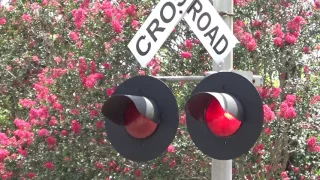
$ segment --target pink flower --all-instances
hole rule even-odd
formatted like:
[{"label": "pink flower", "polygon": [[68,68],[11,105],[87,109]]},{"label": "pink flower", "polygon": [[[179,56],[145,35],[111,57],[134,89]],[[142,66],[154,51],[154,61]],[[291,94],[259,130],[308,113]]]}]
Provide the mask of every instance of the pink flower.
[{"label": "pink flower", "polygon": [[196,39],[194,39],[194,43],[196,44],[200,44],[201,43],[200,40]]},{"label": "pink flower", "polygon": [[92,88],[96,85],[97,81],[103,79],[104,77],[105,76],[101,73],[94,73],[90,75],[85,79],[85,80],[84,84],[86,88]]},{"label": "pink flower", "polygon": [[277,37],[282,38],[283,38],[284,34],[282,30],[282,28],[281,24],[277,23],[278,24],[275,24],[273,32]]},{"label": "pink flower", "polygon": [[290,94],[286,96],[286,102],[287,102],[289,106],[293,106],[296,100],[296,96],[294,95],[290,95]]},{"label": "pink flower", "polygon": [[275,38],[274,39],[274,45],[280,47],[280,48],[283,47],[284,44],[282,38],[278,37],[277,37]]},{"label": "pink flower", "polygon": [[78,41],[79,39],[79,33],[77,32],[73,32],[73,31],[69,33],[70,38],[74,41]]},{"label": "pink flower", "polygon": [[43,0],[42,3],[43,7],[44,6],[48,4],[48,0]]},{"label": "pink flower", "polygon": [[5,18],[0,18],[0,25],[5,25],[7,21],[6,20]]},{"label": "pink flower", "polygon": [[76,120],[73,120],[72,122],[71,129],[75,134],[79,134],[82,128],[81,124]]},{"label": "pink flower", "polygon": [[107,95],[110,97],[114,92],[116,88],[116,86],[115,86],[112,88],[107,89]]},{"label": "pink flower", "polygon": [[47,144],[48,142],[49,147],[53,147],[56,146],[56,138],[55,138],[51,136],[50,135],[47,139]]},{"label": "pink flower", "polygon": [[112,67],[113,66],[109,63],[105,62],[102,64],[106,70],[110,70]]},{"label": "pink flower", "polygon": [[53,105],[53,109],[61,111],[63,110],[63,106],[59,103],[58,102],[54,102]]},{"label": "pink flower", "polygon": [[177,161],[173,160],[171,161],[170,161],[168,165],[170,166],[168,167],[175,167],[176,166],[176,162]]},{"label": "pink flower", "polygon": [[287,33],[285,36],[285,42],[286,40],[287,44],[292,45],[297,43],[297,38],[292,34],[291,33]]},{"label": "pink flower", "polygon": [[290,107],[284,112],[283,117],[287,119],[292,119],[296,117],[296,111],[294,107]]},{"label": "pink flower", "polygon": [[4,159],[10,155],[10,152],[6,149],[0,148],[0,162],[4,160]]},{"label": "pink flower", "polygon": [[96,126],[97,131],[99,129],[105,128],[104,127],[104,123],[101,121],[97,121]]},{"label": "pink flower", "polygon": [[241,27],[245,27],[246,26],[245,22],[239,19],[235,21],[236,25],[237,25]]},{"label": "pink flower", "polygon": [[49,135],[49,131],[46,129],[42,129],[38,130],[38,136],[41,137],[45,137]]},{"label": "pink flower", "polygon": [[175,147],[173,145],[169,145],[167,149],[168,152],[171,153],[175,152]]},{"label": "pink flower", "polygon": [[53,163],[51,162],[46,162],[45,164],[45,168],[52,170],[54,170],[55,167]]},{"label": "pink flower", "polygon": [[28,153],[28,152],[26,148],[22,148],[21,145],[18,150],[18,153],[23,156],[26,157],[27,157]]},{"label": "pink flower", "polygon": [[281,177],[284,178],[288,177],[287,173],[285,172],[281,172]]},{"label": "pink flower", "polygon": [[76,109],[71,109],[70,112],[70,114],[75,115],[79,115],[80,113],[80,111]]},{"label": "pink flower", "polygon": [[96,110],[90,110],[90,118],[92,118],[92,119],[98,116],[99,114],[100,113]]},{"label": "pink flower", "polygon": [[139,169],[138,168],[135,172],[135,176],[138,177],[142,176],[141,175],[141,170]]},{"label": "pink flower", "polygon": [[61,133],[62,136],[67,136],[68,134],[69,133],[65,130],[62,130]]},{"label": "pink flower", "polygon": [[73,19],[76,26],[76,29],[80,29],[83,24],[86,20],[86,14],[84,9],[80,8],[78,9],[76,9],[72,10]]},{"label": "pink flower", "polygon": [[36,102],[30,99],[24,98],[26,99],[21,99],[19,100],[19,104],[25,108],[30,108],[36,105]]},{"label": "pink flower", "polygon": [[49,122],[49,126],[56,126],[58,122],[56,119],[57,118],[52,118]]},{"label": "pink flower", "polygon": [[36,62],[39,62],[40,60],[38,56],[36,55],[31,58]]},{"label": "pink flower", "polygon": [[128,167],[125,167],[123,171],[124,173],[125,174],[131,171],[132,170]]},{"label": "pink flower", "polygon": [[265,104],[264,106],[263,104],[264,116],[264,121],[268,123],[274,120],[275,119],[275,115],[273,111],[271,110],[269,106]]},{"label": "pink flower", "polygon": [[30,179],[34,179],[32,178],[36,177],[36,174],[31,172],[29,173],[28,174],[28,178]]},{"label": "pink flower", "polygon": [[257,144],[253,149],[253,152],[256,154],[261,153],[264,149],[264,144],[260,143],[261,144]]},{"label": "pink flower", "polygon": [[155,67],[153,68],[151,73],[153,76],[157,75],[160,70],[160,66],[159,65],[155,65],[157,66],[153,66]]},{"label": "pink flower", "polygon": [[281,88],[272,88],[270,93],[271,95],[271,97],[275,98],[279,98],[282,91]]},{"label": "pink flower", "polygon": [[271,128],[268,127],[264,129],[264,133],[268,135],[270,135],[272,132]]},{"label": "pink flower", "polygon": [[140,24],[140,22],[136,20],[132,20],[131,24],[132,28],[136,29],[137,30]]},{"label": "pink flower", "polygon": [[320,146],[316,145],[312,147],[308,147],[308,150],[312,152],[319,153],[320,151]]},{"label": "pink flower", "polygon": [[33,143],[34,137],[34,133],[26,130],[21,130],[19,129],[15,131],[14,130],[14,134],[18,140],[17,143],[23,145],[23,144],[30,145]]},{"label": "pink flower", "polygon": [[131,5],[126,9],[126,13],[132,16],[136,16],[136,5],[133,4]]},{"label": "pink flower", "polygon": [[28,14],[23,14],[21,18],[23,20],[29,22],[27,23],[31,23],[32,19],[32,17]]},{"label": "pink flower", "polygon": [[316,145],[317,141],[317,139],[316,138],[312,136],[313,137],[310,137],[307,141],[307,145],[310,147],[312,147]]},{"label": "pink flower", "polygon": [[247,49],[251,52],[255,51],[257,47],[257,43],[255,39],[250,35],[251,37],[246,40],[245,44]]},{"label": "pink flower", "polygon": [[255,38],[259,40],[260,38],[261,40],[261,35],[262,37],[261,32],[260,30],[257,30],[254,35]]},{"label": "pink flower", "polygon": [[263,25],[262,21],[258,20],[254,20],[252,24],[253,27],[258,28],[262,26]]},{"label": "pink flower", "polygon": [[138,73],[140,75],[146,75],[146,72],[143,70],[139,70]]},{"label": "pink flower", "polygon": [[257,89],[261,97],[265,99],[269,97],[269,89],[267,88],[258,87]]},{"label": "pink flower", "polygon": [[104,167],[104,166],[100,161],[96,161],[98,162],[95,162],[95,165],[97,169],[103,169]]},{"label": "pink flower", "polygon": [[306,46],[304,47],[303,47],[302,51],[306,54],[308,54],[310,52],[310,48]]},{"label": "pink flower", "polygon": [[116,20],[112,20],[112,24],[114,32],[117,33],[122,33],[123,29],[122,31],[122,26],[120,22],[121,21]]},{"label": "pink flower", "polygon": [[33,3],[32,2],[31,7],[33,10],[37,10],[41,8],[41,6],[37,3]]},{"label": "pink flower", "polygon": [[315,0],[314,3],[316,9],[320,9],[320,0]]},{"label": "pink flower", "polygon": [[186,114],[182,114],[180,117],[180,122],[182,125],[186,125]]},{"label": "pink flower", "polygon": [[9,145],[10,144],[10,140],[9,139],[5,133],[0,133],[0,145],[1,145],[5,147]]},{"label": "pink flower", "polygon": [[193,48],[193,44],[191,40],[189,39],[188,38],[185,42],[185,44],[188,50],[191,50]]},{"label": "pink flower", "polygon": [[181,52],[181,54],[180,54],[182,58],[184,58],[188,59],[192,58],[192,54],[189,52]]},{"label": "pink flower", "polygon": [[17,129],[26,130],[30,130],[31,126],[30,123],[20,119],[16,119],[15,118],[14,123]]}]

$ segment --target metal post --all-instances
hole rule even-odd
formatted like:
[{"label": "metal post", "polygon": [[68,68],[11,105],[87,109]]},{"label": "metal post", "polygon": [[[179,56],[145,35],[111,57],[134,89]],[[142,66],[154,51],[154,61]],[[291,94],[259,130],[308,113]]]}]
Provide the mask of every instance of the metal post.
[{"label": "metal post", "polygon": [[[233,14],[233,0],[213,0],[213,5],[219,13],[220,12],[225,12],[228,14]],[[219,67],[213,60],[213,71],[216,71],[225,70],[229,71],[233,69],[233,52],[232,50],[226,58],[225,57],[225,62]],[[223,19],[230,29],[232,32],[233,30],[233,17],[229,15],[224,15],[226,16],[222,16]]]},{"label": "metal post", "polygon": [[[211,174],[211,180],[232,180],[232,160],[220,160],[212,159]],[[233,0],[213,0],[213,5],[219,13],[219,11],[223,11],[229,14],[233,14]],[[224,63],[219,67],[213,60],[213,71],[227,70],[232,70],[233,68],[233,51],[231,51],[229,55],[226,57]],[[233,31],[233,20],[232,16],[226,15],[228,16],[222,16],[222,17],[230,29]]]}]

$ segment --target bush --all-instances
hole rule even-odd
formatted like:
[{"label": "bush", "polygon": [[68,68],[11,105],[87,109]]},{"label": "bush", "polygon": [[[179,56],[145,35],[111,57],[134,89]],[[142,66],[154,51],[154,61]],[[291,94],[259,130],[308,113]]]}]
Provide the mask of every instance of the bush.
[{"label": "bush", "polygon": [[[180,23],[147,68],[141,68],[126,46],[157,2],[132,0],[111,3],[110,1],[45,1],[23,1],[13,1],[11,5],[0,7],[0,97],[1,111],[0,119],[7,118],[8,128],[0,134],[0,173],[3,179],[169,179],[209,179],[211,160],[202,154],[190,140],[185,124],[185,115],[182,109],[196,83],[183,82],[167,83],[175,94],[181,111],[180,124],[175,140],[166,152],[161,157],[146,163],[135,163],[120,157],[108,142],[100,110],[103,103],[123,80],[136,75],[201,75],[212,68],[211,58],[184,21]],[[237,0],[235,10],[234,33],[241,43],[234,48],[234,68],[249,71],[262,75],[265,81],[264,87],[258,89],[264,101],[265,127],[263,134],[251,151],[234,160],[234,179],[315,179],[320,177],[319,160],[320,141],[319,50],[319,2],[313,3],[297,0],[279,2],[274,0],[266,2]]]}]

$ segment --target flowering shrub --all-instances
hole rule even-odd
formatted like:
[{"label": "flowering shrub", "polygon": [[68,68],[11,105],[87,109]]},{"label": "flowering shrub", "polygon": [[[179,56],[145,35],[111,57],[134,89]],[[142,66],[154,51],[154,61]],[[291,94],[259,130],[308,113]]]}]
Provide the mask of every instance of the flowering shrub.
[{"label": "flowering shrub", "polygon": [[[26,1],[14,1],[9,5],[0,7],[0,119],[2,132],[0,134],[0,171],[1,179],[172,179],[182,178],[207,179],[210,175],[210,159],[202,154],[193,144],[187,132],[185,114],[181,111],[180,124],[175,140],[161,157],[146,163],[135,163],[120,157],[108,142],[100,109],[104,101],[111,96],[119,83],[128,78],[137,75],[201,75],[212,68],[212,60],[185,22],[180,23],[158,53],[146,68],[141,68],[126,46],[157,2],[132,0],[122,1],[74,1],[45,0],[32,2]],[[234,170],[233,175],[235,179],[317,179],[320,175],[319,153],[320,149],[320,100],[319,59],[320,47],[319,30],[320,24],[319,1],[285,0],[280,2],[273,0],[267,2],[243,0],[235,0],[234,33],[241,43],[234,48],[234,68],[249,71],[262,75],[265,81],[264,86],[258,88],[264,103],[264,133],[250,152],[234,160]],[[181,110],[194,87],[195,83],[167,83],[175,94]]]}]

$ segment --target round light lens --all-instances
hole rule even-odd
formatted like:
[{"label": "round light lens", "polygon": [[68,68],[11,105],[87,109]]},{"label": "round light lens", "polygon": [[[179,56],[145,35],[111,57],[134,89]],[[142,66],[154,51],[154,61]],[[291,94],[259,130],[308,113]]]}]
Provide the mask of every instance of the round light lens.
[{"label": "round light lens", "polygon": [[235,117],[224,110],[221,106],[219,102],[216,98],[213,98],[207,107],[205,114],[206,123],[211,131],[213,133],[218,136],[222,137],[226,137],[234,134],[240,127],[242,122]]},{"label": "round light lens", "polygon": [[132,136],[136,138],[145,138],[149,136],[156,130],[157,126],[157,124],[140,113],[133,102],[130,102],[126,108],[124,115],[124,125],[126,129],[127,132]]}]

